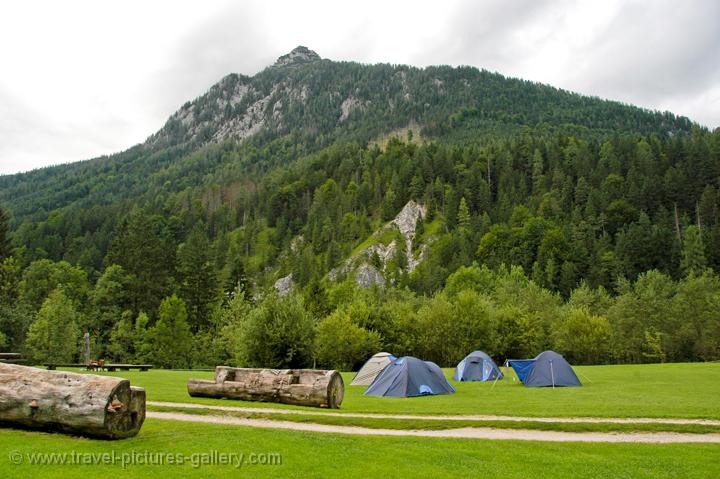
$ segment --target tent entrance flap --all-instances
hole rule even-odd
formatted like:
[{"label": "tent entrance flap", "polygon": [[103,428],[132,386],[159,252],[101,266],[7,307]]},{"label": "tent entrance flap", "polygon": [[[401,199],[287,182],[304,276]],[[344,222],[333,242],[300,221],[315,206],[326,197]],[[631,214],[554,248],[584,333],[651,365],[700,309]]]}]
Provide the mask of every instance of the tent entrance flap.
[{"label": "tent entrance flap", "polygon": [[469,354],[462,360],[458,364],[453,375],[453,379],[457,381],[489,381],[495,379],[503,379],[503,374],[491,357],[482,351],[477,350]]},{"label": "tent entrance flap", "polygon": [[526,360],[508,360],[508,364],[513,368],[521,382],[525,382],[528,375],[531,371],[535,361],[534,359],[530,359]]}]

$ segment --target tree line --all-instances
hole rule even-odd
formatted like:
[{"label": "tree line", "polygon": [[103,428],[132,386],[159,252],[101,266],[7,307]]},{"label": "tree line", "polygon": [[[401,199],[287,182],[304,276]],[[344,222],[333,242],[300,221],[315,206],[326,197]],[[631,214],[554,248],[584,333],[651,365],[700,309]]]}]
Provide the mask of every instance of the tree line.
[{"label": "tree line", "polygon": [[[697,131],[672,137],[627,134],[601,138],[525,132],[507,137],[455,143],[392,140],[383,146],[340,141],[287,165],[275,165],[237,185],[212,176],[207,184],[165,194],[161,188],[133,202],[56,210],[44,221],[24,223],[11,232],[6,213],[0,222],[2,265],[0,269],[0,326],[6,347],[25,350],[42,359],[42,350],[77,350],[73,342],[48,343],[89,329],[97,355],[176,366],[175,362],[152,356],[169,331],[189,339],[168,341],[167,348],[183,343],[183,353],[166,355],[186,365],[205,364],[201,357],[260,365],[318,364],[350,368],[372,349],[382,348],[451,364],[469,342],[453,346],[448,337],[471,338],[498,358],[535,354],[540,348],[554,347],[580,362],[631,362],[717,359],[717,325],[709,308],[716,306],[720,250],[718,182],[720,175],[720,132]],[[411,273],[400,257],[384,266],[390,283],[386,290],[358,290],[348,281],[332,282],[325,277],[412,199],[426,206],[428,213],[418,224],[418,244],[429,248],[424,261]],[[198,160],[231,162],[245,150],[226,144],[208,147],[192,154]],[[484,283],[516,282],[518,300],[501,287],[452,287],[457,276],[471,271]],[[275,298],[271,287],[276,278],[293,272],[296,290],[287,298]],[[331,357],[340,350],[331,340],[345,330],[352,337],[347,343],[363,350]],[[571,341],[586,337],[586,350],[598,349],[588,357]],[[304,337],[285,338],[302,324]],[[250,333],[279,335],[261,340]],[[267,343],[279,352],[258,351]],[[74,321],[52,322],[56,317],[71,317]],[[482,342],[470,330],[484,331]]]},{"label": "tree line", "polygon": [[241,281],[231,293],[215,296],[200,316],[193,306],[195,298],[184,293],[163,298],[156,311],[135,313],[128,302],[130,279],[120,266],[111,265],[92,288],[81,268],[41,260],[20,276],[19,283],[8,282],[8,272],[14,262],[6,257],[3,263],[3,301],[0,310],[1,341],[6,348],[22,351],[38,362],[80,362],[82,331],[90,331],[93,358],[124,362],[149,362],[163,368],[211,367],[218,364],[274,368],[323,367],[350,370],[357,368],[373,353],[383,349],[398,355],[413,355],[450,367],[471,351],[480,348],[499,360],[531,357],[548,348],[560,351],[573,363],[588,364],[718,360],[720,355],[720,279],[710,269],[675,280],[656,270],[640,274],[635,281],[621,280],[614,296],[602,287],[592,288],[584,281],[566,298],[535,283],[519,266],[501,266],[496,270],[475,264],[461,267],[450,275],[443,289],[432,296],[416,294],[406,287],[361,288],[352,280],[314,283],[281,296],[270,290],[248,297]]}]

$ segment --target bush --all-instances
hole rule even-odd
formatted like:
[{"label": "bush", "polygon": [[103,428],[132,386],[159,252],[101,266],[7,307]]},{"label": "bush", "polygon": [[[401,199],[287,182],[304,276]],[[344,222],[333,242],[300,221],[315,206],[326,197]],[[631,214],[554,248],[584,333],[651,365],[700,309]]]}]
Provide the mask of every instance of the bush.
[{"label": "bush", "polygon": [[555,348],[565,356],[571,363],[590,364],[596,364],[607,363],[609,359],[611,329],[609,321],[605,317],[592,315],[587,309],[580,309],[570,308],[558,325],[555,334]]},{"label": "bush", "polygon": [[239,345],[242,351],[236,351],[236,356],[246,360],[244,366],[274,368],[300,368],[312,366],[315,330],[315,323],[312,317],[305,309],[299,296],[293,293],[285,297],[280,297],[276,294],[269,294],[249,313],[241,334]]},{"label": "bush", "polygon": [[336,311],[320,322],[317,329],[316,350],[318,363],[321,366],[342,371],[352,371],[369,357],[380,349],[380,335],[376,332],[367,330],[353,322],[349,313],[342,311]]}]

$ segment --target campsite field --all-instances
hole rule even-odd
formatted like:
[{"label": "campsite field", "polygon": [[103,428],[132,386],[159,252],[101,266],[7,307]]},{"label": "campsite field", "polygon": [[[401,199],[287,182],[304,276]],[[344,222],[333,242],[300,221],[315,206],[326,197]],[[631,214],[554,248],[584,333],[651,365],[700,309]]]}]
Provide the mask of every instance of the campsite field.
[{"label": "campsite field", "polygon": [[[674,364],[588,366],[575,367],[584,387],[560,388],[527,388],[517,381],[511,369],[503,368],[506,378],[495,383],[458,383],[451,381],[457,389],[457,394],[416,398],[380,398],[363,396],[364,387],[349,386],[354,373],[343,373],[345,384],[345,398],[339,412],[402,414],[529,416],[542,417],[631,417],[720,419],[720,363],[684,363]],[[146,387],[148,401],[162,401],[217,405],[308,410],[304,408],[278,404],[220,400],[203,398],[192,398],[186,393],[187,378],[212,378],[213,372],[152,370],[147,372],[131,372],[103,373],[129,378],[133,385]],[[444,369],[446,376],[451,377],[452,369]]]},{"label": "campsite field", "polygon": [[[238,474],[253,477],[312,477],[340,475],[344,477],[379,477],[391,470],[396,477],[422,477],[555,478],[562,477],[585,478],[623,477],[644,478],[720,478],[720,444],[628,444],[522,441],[412,437],[363,436],[255,428],[233,425],[205,424],[148,418],[138,437],[120,441],[101,441],[58,434],[0,429],[0,477],[79,477],[91,474],[103,477],[125,473],[130,477],[225,477]],[[720,363],[576,367],[584,386],[580,388],[526,388],[512,380],[513,373],[506,369],[507,378],[494,384],[454,383],[458,390],[455,395],[399,399],[364,397],[364,388],[348,386],[342,408],[333,412],[442,415],[479,415],[577,417],[635,417],[720,419]],[[632,425],[505,422],[491,423],[327,417],[299,414],[279,419],[367,427],[426,429],[468,426],[534,428],[567,431],[631,431],[720,432],[718,426]],[[104,373],[131,379],[132,383],[146,388],[149,401],[249,407],[295,409],[314,412],[323,410],[265,403],[189,398],[185,388],[188,377],[211,378],[212,372],[151,370],[147,372]],[[244,464],[238,471],[235,465],[203,465],[197,468],[192,464],[215,454],[246,454],[280,454],[281,465]],[[102,461],[100,453],[115,454],[115,464],[80,465],[76,464],[29,465],[33,453],[80,454],[84,460]],[[184,454],[184,465],[125,464],[118,458],[151,454]],[[174,407],[149,406],[148,411],[168,411]],[[225,414],[200,408],[194,414]],[[265,413],[255,415],[243,413],[241,417],[273,417]],[[353,373],[343,374],[347,386]],[[191,412],[177,407],[177,412]]]}]

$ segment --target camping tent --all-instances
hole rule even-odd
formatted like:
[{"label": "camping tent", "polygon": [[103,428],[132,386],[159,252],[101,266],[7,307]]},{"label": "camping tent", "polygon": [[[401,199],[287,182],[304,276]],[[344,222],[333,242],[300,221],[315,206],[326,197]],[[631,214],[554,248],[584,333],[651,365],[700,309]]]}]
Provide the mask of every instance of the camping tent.
[{"label": "camping tent", "polygon": [[386,352],[379,352],[371,357],[362,367],[358,372],[352,381],[350,385],[370,385],[377,376],[387,365],[396,360],[396,357]]},{"label": "camping tent", "polygon": [[466,356],[457,366],[454,374],[453,379],[457,381],[490,381],[503,378],[503,374],[494,361],[487,354],[482,351],[474,351]]},{"label": "camping tent", "polygon": [[398,359],[386,366],[364,393],[365,395],[374,396],[399,397],[409,397],[427,395],[434,395],[454,393],[455,389],[449,384],[442,371],[435,363],[418,359],[409,356]]},{"label": "camping tent", "polygon": [[509,365],[514,369],[519,378],[525,386],[534,387],[553,386],[580,386],[582,385],[569,363],[565,360],[563,356],[553,351],[544,351],[535,358],[527,360],[508,360]]}]

